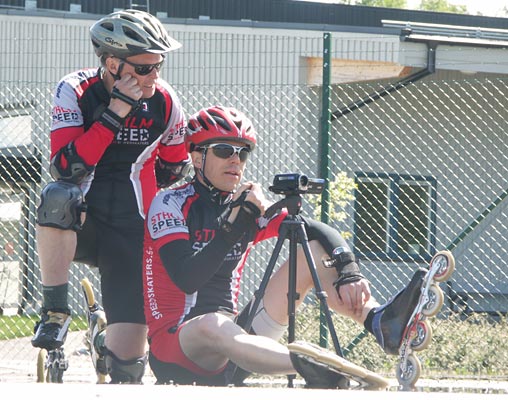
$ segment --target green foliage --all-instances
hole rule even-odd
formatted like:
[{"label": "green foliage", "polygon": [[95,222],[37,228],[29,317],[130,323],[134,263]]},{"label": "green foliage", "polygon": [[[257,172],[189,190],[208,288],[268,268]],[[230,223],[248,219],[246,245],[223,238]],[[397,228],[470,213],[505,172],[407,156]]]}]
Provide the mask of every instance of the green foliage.
[{"label": "green foliage", "polygon": [[[476,314],[466,319],[462,318],[457,314],[452,314],[444,318],[433,318],[429,320],[433,331],[433,340],[428,349],[417,353],[422,363],[422,379],[465,378],[478,378],[487,379],[504,377],[508,376],[508,317],[501,317],[495,321],[490,317]],[[346,354],[346,358],[371,370],[391,378],[395,378],[395,369],[398,363],[398,357],[386,355],[379,347],[372,335],[368,334]],[[305,340],[319,344],[319,306],[309,305],[298,311],[295,336],[299,340]],[[334,314],[334,324],[343,350],[364,331],[363,327],[350,319]],[[334,348],[329,338],[329,348]]]},{"label": "green foliage", "polygon": [[[335,176],[334,181],[330,182],[328,188],[329,192],[330,206],[328,218],[330,224],[338,224],[346,220],[347,216],[345,209],[354,199],[353,191],[357,188],[354,179],[348,177],[345,172],[341,172]],[[311,195],[308,199],[314,210],[314,217],[317,221],[321,219],[321,195]],[[351,232],[341,232],[345,239],[351,237]]]},{"label": "green foliage", "polygon": [[420,10],[429,11],[446,12],[462,14],[467,14],[467,7],[464,5],[455,5],[451,4],[446,0],[422,0],[419,7]]},{"label": "green foliage", "polygon": [[357,5],[368,6],[377,7],[394,8],[405,9],[407,6],[407,1],[405,0],[361,0],[356,3]]},{"label": "green foliage", "polygon": [[[448,0],[421,0],[418,9],[424,11],[445,12],[463,14],[468,14],[467,6],[463,5],[454,5],[449,3]],[[408,9],[407,0],[341,0],[343,1],[336,1],[341,4],[366,6],[390,8]],[[508,7],[505,7],[506,14],[508,14]]]}]

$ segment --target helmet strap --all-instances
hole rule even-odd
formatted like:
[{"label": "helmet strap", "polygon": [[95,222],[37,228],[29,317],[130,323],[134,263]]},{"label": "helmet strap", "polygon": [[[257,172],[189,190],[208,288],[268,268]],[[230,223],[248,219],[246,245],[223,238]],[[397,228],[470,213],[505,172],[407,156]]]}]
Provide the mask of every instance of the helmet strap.
[{"label": "helmet strap", "polygon": [[233,193],[234,192],[228,192],[220,190],[213,185],[205,175],[205,171],[206,153],[209,149],[204,149],[202,155],[202,166],[198,171],[203,181],[204,185],[208,190],[213,201],[220,205],[225,204],[229,202]]},{"label": "helmet strap", "polygon": [[121,77],[120,75],[122,71],[124,66],[124,62],[122,61],[120,61],[120,62],[117,73],[115,74],[108,70],[108,71],[114,79],[116,81],[121,79]]}]

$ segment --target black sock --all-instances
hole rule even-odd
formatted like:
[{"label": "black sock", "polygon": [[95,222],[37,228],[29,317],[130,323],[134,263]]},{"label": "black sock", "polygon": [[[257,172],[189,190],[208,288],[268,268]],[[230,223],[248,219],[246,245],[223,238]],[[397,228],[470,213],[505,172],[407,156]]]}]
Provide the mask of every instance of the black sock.
[{"label": "black sock", "polygon": [[42,288],[43,294],[43,307],[47,310],[64,312],[69,311],[68,302],[68,283],[56,286],[44,286],[44,284]]},{"label": "black sock", "polygon": [[372,308],[374,309],[370,310],[364,322],[364,326],[367,331],[373,334],[372,322],[374,317],[376,308]]}]

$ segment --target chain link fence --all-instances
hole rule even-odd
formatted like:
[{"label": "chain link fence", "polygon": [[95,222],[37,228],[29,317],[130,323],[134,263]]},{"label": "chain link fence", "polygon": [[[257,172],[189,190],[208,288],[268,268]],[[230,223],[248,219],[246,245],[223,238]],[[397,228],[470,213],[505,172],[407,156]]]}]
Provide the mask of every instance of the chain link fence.
[{"label": "chain link fence", "polygon": [[[488,330],[503,322],[508,308],[507,236],[508,146],[507,133],[508,81],[504,75],[483,74],[469,75],[442,70],[351,112],[336,114],[358,100],[372,97],[383,87],[390,87],[392,80],[332,84],[329,113],[322,110],[323,86],[308,82],[309,64],[304,60],[323,56],[322,34],[294,35],[193,32],[176,30],[170,33],[184,44],[184,48],[170,56],[161,73],[176,89],[188,114],[204,106],[218,103],[238,107],[252,117],[261,138],[245,178],[259,181],[267,189],[276,173],[295,172],[318,178],[325,159],[329,182],[341,176],[351,197],[341,209],[345,218],[329,222],[343,232],[360,260],[362,270],[372,284],[374,296],[382,303],[404,286],[416,268],[425,266],[436,251],[447,249],[453,252],[458,267],[450,280],[441,285],[445,293],[445,306],[434,323],[437,342],[427,353],[442,351],[450,355],[458,326],[467,328],[471,316],[488,316],[488,323],[479,327]],[[87,35],[88,20],[74,25],[28,24],[21,26],[2,18],[0,30],[14,34],[0,36],[1,67],[0,78],[0,246],[0,353],[0,367],[17,376],[35,374],[36,351],[28,343],[41,301],[41,287],[35,239],[35,213],[40,192],[49,179],[48,169],[50,116],[53,89],[59,77],[76,68],[97,65]],[[336,317],[339,339],[357,361],[376,370],[391,369],[388,359],[377,360],[373,354],[381,352],[369,338],[363,340],[363,328]],[[245,304],[258,286],[273,249],[274,240],[258,245],[248,260],[240,303]],[[97,272],[83,265],[71,266],[71,306],[74,316],[73,329],[83,329],[84,302],[79,282],[86,275],[98,289]],[[310,294],[298,316],[298,334],[319,341],[315,333],[319,317],[315,299]],[[469,374],[506,375],[505,364],[494,358],[493,365],[466,367],[467,356],[457,354],[455,372]],[[332,47],[342,52],[331,57],[348,55],[344,41],[367,39],[336,35]],[[67,345],[82,350],[83,332],[70,337]],[[304,195],[303,215],[315,216],[310,196]],[[323,116],[333,115],[328,132],[322,132]],[[436,374],[443,367],[427,362],[425,371]],[[361,342],[373,349],[360,356]],[[90,363],[87,357],[77,357],[71,363]],[[327,134],[328,147],[322,148],[323,134]],[[349,59],[359,57],[353,49]],[[274,201],[279,196],[269,193]]]}]

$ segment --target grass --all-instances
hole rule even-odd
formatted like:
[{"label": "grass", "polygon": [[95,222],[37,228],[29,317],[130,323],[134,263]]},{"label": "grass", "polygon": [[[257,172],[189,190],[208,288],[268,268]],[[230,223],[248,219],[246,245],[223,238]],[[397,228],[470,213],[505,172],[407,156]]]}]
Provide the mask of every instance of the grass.
[{"label": "grass", "polygon": [[[35,323],[39,320],[39,316],[22,316],[17,315],[13,316],[0,316],[0,340],[12,339],[29,336],[32,336]],[[73,331],[86,330],[87,326],[86,318],[77,316],[72,319],[69,330]]]}]

